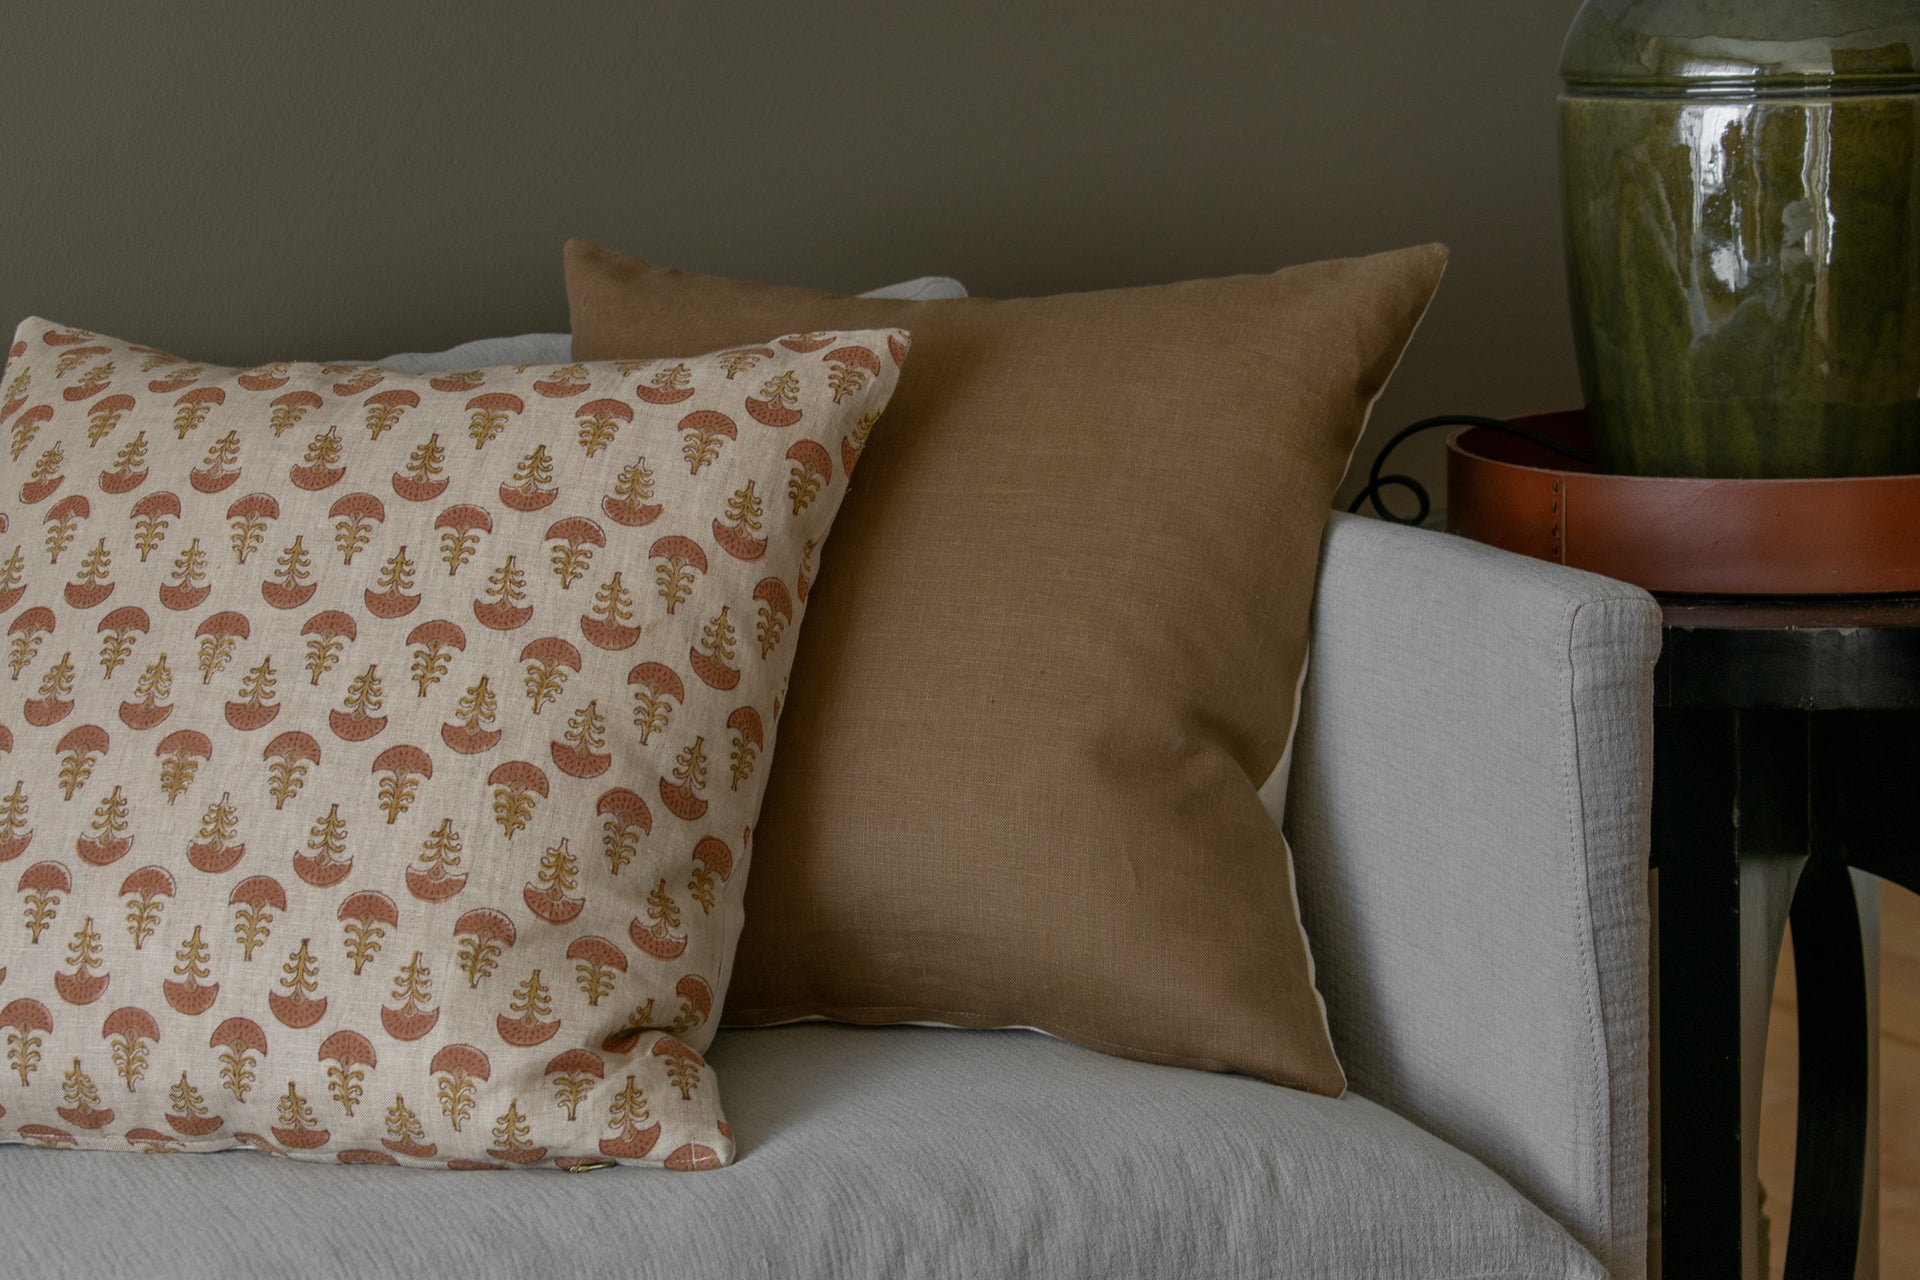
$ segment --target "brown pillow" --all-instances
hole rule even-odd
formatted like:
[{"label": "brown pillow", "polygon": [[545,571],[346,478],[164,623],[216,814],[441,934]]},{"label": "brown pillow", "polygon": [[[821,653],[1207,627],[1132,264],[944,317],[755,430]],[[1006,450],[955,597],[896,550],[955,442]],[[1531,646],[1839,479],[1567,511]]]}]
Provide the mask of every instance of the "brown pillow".
[{"label": "brown pillow", "polygon": [[1298,914],[1287,846],[1255,793],[1284,755],[1293,731],[1318,546],[1327,510],[1368,411],[1427,305],[1446,261],[1440,245],[1228,279],[1034,299],[913,302],[862,299],[678,273],[573,240],[565,256],[576,359],[635,358],[745,344],[771,330],[911,327],[916,349],[874,442],[847,441],[834,459],[866,492],[837,523],[831,574],[818,585],[755,843],[747,916],[724,1018],[742,1026],[804,1019],[1032,1027],[1124,1057],[1255,1075],[1328,1095],[1343,1089]]}]

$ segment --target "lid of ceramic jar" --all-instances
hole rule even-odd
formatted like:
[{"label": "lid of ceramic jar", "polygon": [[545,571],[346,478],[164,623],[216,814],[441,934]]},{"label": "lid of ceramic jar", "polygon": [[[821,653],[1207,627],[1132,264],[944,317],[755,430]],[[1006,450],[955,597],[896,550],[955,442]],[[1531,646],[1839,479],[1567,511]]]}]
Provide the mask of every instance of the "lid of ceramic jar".
[{"label": "lid of ceramic jar", "polygon": [[1920,92],[1920,0],[1587,0],[1573,22],[1563,50],[1561,74],[1572,92],[1701,94]]}]

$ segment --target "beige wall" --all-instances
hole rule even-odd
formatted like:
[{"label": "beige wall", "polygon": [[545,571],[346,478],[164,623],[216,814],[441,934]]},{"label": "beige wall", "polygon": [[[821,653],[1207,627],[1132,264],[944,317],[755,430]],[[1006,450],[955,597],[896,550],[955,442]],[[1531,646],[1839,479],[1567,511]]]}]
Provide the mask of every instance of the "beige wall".
[{"label": "beige wall", "polygon": [[366,356],[566,323],[558,247],[569,233],[687,268],[852,290],[917,273],[951,273],[986,294],[1050,292],[1253,270],[1439,238],[1455,249],[1449,278],[1361,453],[1400,422],[1439,411],[1517,412],[1577,402],[1559,245],[1553,118],[1556,55],[1575,0],[1273,0],[1252,4],[923,3],[587,4],[27,4],[0,8],[0,318],[32,313],[234,364],[279,356]]}]

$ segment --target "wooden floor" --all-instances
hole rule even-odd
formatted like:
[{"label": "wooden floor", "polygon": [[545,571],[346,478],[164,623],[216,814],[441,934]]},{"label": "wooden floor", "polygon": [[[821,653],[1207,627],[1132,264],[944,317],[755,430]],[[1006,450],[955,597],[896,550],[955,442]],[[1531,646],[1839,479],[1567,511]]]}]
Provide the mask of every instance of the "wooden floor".
[{"label": "wooden floor", "polygon": [[[1920,1280],[1920,898],[1891,886],[1882,886],[1880,1198],[1880,1275],[1883,1280]],[[1796,1008],[1791,955],[1784,957],[1775,991],[1767,1051],[1760,1162],[1761,1177],[1771,1216],[1783,1218],[1791,1197],[1794,1126]],[[1785,1248],[1784,1227],[1775,1225],[1769,1251],[1772,1277],[1781,1277]]]}]

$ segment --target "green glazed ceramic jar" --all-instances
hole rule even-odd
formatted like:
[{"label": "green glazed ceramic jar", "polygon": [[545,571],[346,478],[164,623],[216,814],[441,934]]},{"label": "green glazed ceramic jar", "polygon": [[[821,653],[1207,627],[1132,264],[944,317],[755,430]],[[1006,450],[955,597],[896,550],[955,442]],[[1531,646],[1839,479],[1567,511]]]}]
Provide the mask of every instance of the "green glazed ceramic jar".
[{"label": "green glazed ceramic jar", "polygon": [[1771,477],[1920,473],[1920,0],[1586,0],[1565,42],[1560,120],[1563,202],[1573,314],[1584,393],[1603,467],[1627,474]]}]

